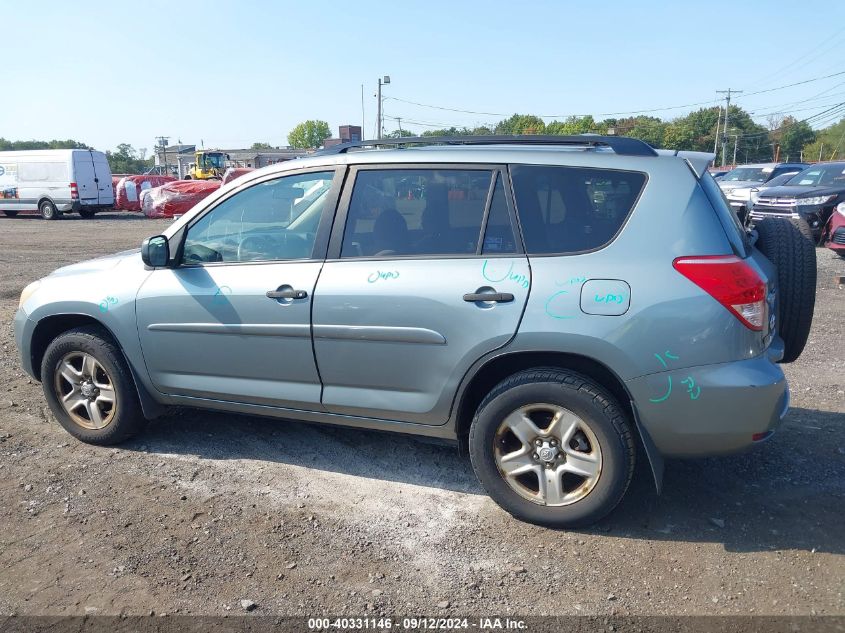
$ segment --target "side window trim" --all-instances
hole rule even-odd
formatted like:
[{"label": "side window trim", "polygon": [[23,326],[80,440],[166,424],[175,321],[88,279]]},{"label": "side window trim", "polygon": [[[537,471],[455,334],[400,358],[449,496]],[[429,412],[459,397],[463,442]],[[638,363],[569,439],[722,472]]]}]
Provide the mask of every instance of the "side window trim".
[{"label": "side window trim", "polygon": [[[347,174],[346,165],[326,165],[273,173],[246,182],[230,192],[224,197],[215,200],[180,229],[179,245],[174,258],[177,263],[177,268],[192,268],[212,266],[257,265],[276,264],[290,262],[323,261],[326,257],[332,223],[337,212],[341,189]],[[303,175],[320,172],[334,172],[332,182],[317,230],[311,256],[305,259],[264,260],[248,262],[202,262],[186,264],[182,261],[185,243],[190,229],[204,217],[225,202],[248,189],[261,184],[286,177]]]},{"label": "side window trim", "polygon": [[[502,176],[511,223],[517,243],[516,253],[499,254],[493,253],[483,255],[483,258],[510,257],[524,253],[521,236],[516,221],[509,176],[507,172],[508,166],[502,164],[474,163],[369,163],[363,164],[349,165],[337,205],[325,260],[330,261],[347,261],[378,260],[391,259],[391,256],[367,256],[341,259],[341,249],[353,191],[358,174],[363,171],[380,170],[432,170],[445,171],[476,170],[491,171],[494,178],[497,174]],[[481,258],[481,254],[464,254],[424,255],[402,255],[401,259],[456,259]],[[492,177],[480,233],[483,248],[483,237],[486,232],[488,215],[496,180]]]},{"label": "side window trim", "polygon": [[500,176],[500,170],[493,170],[491,173],[491,181],[489,186],[481,223],[479,237],[477,243],[476,255],[480,257],[483,249],[488,221],[496,186],[497,181]]}]

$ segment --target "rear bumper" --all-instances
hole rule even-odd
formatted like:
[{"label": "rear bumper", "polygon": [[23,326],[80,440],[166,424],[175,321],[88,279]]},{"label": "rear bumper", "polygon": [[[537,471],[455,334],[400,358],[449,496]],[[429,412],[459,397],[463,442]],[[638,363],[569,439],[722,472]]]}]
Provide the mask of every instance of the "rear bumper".
[{"label": "rear bumper", "polygon": [[701,366],[643,376],[627,382],[627,386],[635,401],[641,423],[648,432],[660,454],[669,457],[719,455],[740,451],[767,437],[777,428],[789,409],[789,390],[782,370],[765,354],[757,358],[729,363]]}]

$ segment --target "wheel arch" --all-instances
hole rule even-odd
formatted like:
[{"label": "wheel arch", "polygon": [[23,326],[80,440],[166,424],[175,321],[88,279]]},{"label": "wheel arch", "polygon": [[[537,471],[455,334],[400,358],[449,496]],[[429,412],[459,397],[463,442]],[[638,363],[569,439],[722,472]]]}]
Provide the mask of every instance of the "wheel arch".
[{"label": "wheel arch", "polygon": [[58,209],[56,203],[50,196],[46,195],[43,195],[38,198],[37,203],[37,208],[40,212],[40,208],[43,202],[48,201],[55,207]]},{"label": "wheel arch", "polygon": [[34,329],[30,342],[30,354],[33,373],[38,380],[42,380],[41,371],[41,365],[48,346],[57,337],[67,331],[81,327],[92,326],[102,330],[109,339],[121,352],[128,367],[145,416],[150,419],[160,416],[165,411],[165,407],[155,400],[139,379],[120,342],[110,329],[101,321],[87,314],[75,313],[49,315],[39,320]]},{"label": "wheel arch", "polygon": [[464,449],[475,412],[486,394],[507,377],[524,370],[550,367],[575,371],[593,380],[612,394],[637,430],[640,446],[647,455],[658,494],[662,490],[663,460],[647,431],[642,425],[632,397],[623,381],[604,363],[583,355],[563,352],[520,351],[502,354],[489,360],[476,370],[460,394],[455,416],[455,430],[460,446]]}]

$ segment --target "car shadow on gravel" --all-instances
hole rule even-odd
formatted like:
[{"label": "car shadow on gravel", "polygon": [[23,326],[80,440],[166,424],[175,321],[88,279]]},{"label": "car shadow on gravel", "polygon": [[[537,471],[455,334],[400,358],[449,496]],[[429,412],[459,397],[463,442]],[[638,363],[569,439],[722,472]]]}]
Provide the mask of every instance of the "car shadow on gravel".
[{"label": "car shadow on gravel", "polygon": [[[641,460],[624,501],[605,519],[581,533],[645,540],[723,543],[727,551],[748,552],[791,549],[845,554],[845,532],[842,528],[842,509],[845,498],[845,415],[798,408],[792,410],[777,434],[765,444],[740,455],[667,462],[662,495],[657,497],[647,464]],[[202,411],[185,410],[152,422],[145,434],[121,447],[133,451],[190,455],[211,460],[261,460],[368,478],[444,489],[461,493],[484,494],[473,473],[468,459],[461,457],[456,448],[405,435]]]}]

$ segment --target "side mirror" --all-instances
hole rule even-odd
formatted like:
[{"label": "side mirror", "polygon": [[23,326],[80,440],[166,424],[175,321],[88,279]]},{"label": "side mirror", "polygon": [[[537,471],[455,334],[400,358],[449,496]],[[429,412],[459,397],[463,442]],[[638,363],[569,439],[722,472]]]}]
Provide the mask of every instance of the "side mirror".
[{"label": "side mirror", "polygon": [[145,265],[151,267],[166,267],[169,259],[169,246],[167,237],[161,235],[157,235],[146,239],[142,242],[141,251],[142,260]]}]

